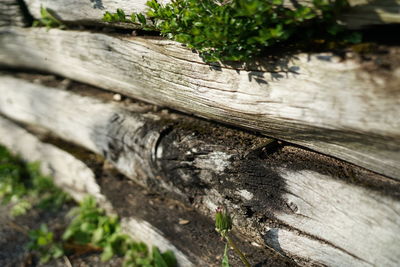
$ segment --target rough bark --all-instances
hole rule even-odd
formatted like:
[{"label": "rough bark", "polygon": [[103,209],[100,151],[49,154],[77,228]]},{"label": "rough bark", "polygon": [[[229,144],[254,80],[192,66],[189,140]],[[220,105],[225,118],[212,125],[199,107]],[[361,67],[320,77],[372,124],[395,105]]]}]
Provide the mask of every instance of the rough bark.
[{"label": "rough bark", "polygon": [[283,254],[307,259],[315,263],[337,266],[351,265],[356,266],[377,265],[394,266],[399,260],[400,243],[397,237],[400,227],[399,182],[380,176],[359,168],[331,158],[290,146],[280,146],[268,139],[185,117],[181,115],[151,112],[148,108],[138,105],[129,106],[129,109],[92,98],[50,88],[9,77],[2,77],[0,85],[0,112],[11,118],[26,123],[40,125],[63,138],[81,145],[108,158],[121,172],[153,191],[162,192],[193,205],[198,210],[210,215],[218,205],[226,205],[235,215],[235,223],[240,231],[261,247],[269,246]]},{"label": "rough bark", "polygon": [[[104,24],[101,20],[105,11],[115,12],[117,8],[121,8],[128,14],[135,12],[146,12],[146,0],[136,0],[132,1],[116,0],[27,0],[25,1],[30,11],[35,18],[40,18],[40,7],[43,6],[50,9],[63,21],[72,23],[89,24]],[[342,15],[342,19],[346,24],[350,28],[356,29],[370,26],[391,23],[400,23],[400,15],[398,11],[400,4],[400,0],[376,0],[372,1],[362,0],[349,0],[351,8]],[[293,1],[285,1],[285,4],[290,6]],[[171,2],[167,0],[158,1],[164,3]],[[125,25],[125,27],[133,27],[130,25]],[[300,3],[308,1],[296,1]]]},{"label": "rough bark", "polygon": [[385,54],[373,55],[366,62],[350,53],[346,60],[329,53],[288,55],[273,59],[266,59],[251,70],[233,69],[229,66],[215,67],[206,64],[195,54],[175,42],[138,37],[118,36],[84,32],[37,29],[3,28],[0,35],[0,64],[11,67],[27,68],[54,73],[152,103],[230,124],[250,129],[331,155],[396,179],[400,179],[400,116],[400,86],[399,52],[396,47]]}]

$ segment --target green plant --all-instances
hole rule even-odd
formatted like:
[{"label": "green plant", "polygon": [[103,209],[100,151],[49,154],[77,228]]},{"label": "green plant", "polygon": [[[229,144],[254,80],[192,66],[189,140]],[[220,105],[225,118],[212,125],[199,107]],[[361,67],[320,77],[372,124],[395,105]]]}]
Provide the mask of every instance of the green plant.
[{"label": "green plant", "polygon": [[91,246],[103,249],[102,260],[108,260],[115,254],[119,254],[127,249],[126,245],[128,238],[126,235],[121,234],[120,226],[117,217],[110,217],[105,215],[103,210],[97,207],[95,200],[89,197],[80,203],[80,205],[70,211],[70,216],[74,217],[64,233],[62,237],[64,241],[71,242],[80,245],[85,245],[90,244]]},{"label": "green plant", "polygon": [[228,211],[224,208],[219,207],[216,211],[215,220],[215,230],[220,234],[222,238],[226,240],[222,263],[223,267],[229,267],[228,256],[228,250],[230,246],[240,258],[243,263],[246,267],[250,267],[251,266],[246,257],[237,246],[233,240],[229,235],[229,233],[232,229],[233,225],[232,218]]},{"label": "green plant", "polygon": [[102,251],[101,260],[106,261],[116,255],[124,257],[123,267],[135,266],[152,267],[174,267],[178,265],[174,255],[170,250],[162,253],[155,247],[150,251],[144,243],[134,241],[128,236],[122,233],[120,224],[118,218],[114,216],[106,216],[103,210],[97,207],[95,200],[91,197],[87,197],[81,202],[79,206],[71,210],[70,215],[74,217],[62,235],[59,242],[54,241],[55,238],[54,233],[49,231],[46,225],[43,225],[38,229],[29,232],[30,240],[28,244],[28,248],[39,253],[41,262],[46,262],[52,259],[59,258],[65,254],[77,252],[78,253],[94,251]]},{"label": "green plant", "polygon": [[48,9],[42,6],[41,5],[40,10],[41,18],[34,21],[32,26],[35,27],[41,27],[45,26],[48,29],[52,28],[56,28],[65,29],[66,27],[61,21],[57,19],[55,15],[53,15],[51,11]]},{"label": "green plant", "polygon": [[30,209],[35,206],[48,210],[55,210],[61,207],[66,201],[70,199],[69,196],[56,187],[54,185],[51,179],[45,176],[40,173],[40,164],[36,162],[32,163],[26,163],[13,155],[4,147],[0,145],[0,198],[3,204],[12,204],[11,215],[15,216],[24,214]]},{"label": "green plant", "polygon": [[151,0],[146,3],[149,9],[146,14],[132,14],[128,20],[122,10],[117,11],[117,15],[107,12],[104,16],[104,20],[112,22],[120,21],[138,23],[146,30],[153,30],[160,31],[163,36],[185,44],[190,48],[196,49],[207,63],[221,60],[232,61],[245,61],[259,55],[268,47],[274,46],[289,41],[296,42],[306,42],[313,38],[326,39],[334,38],[343,42],[358,42],[360,35],[349,35],[344,33],[344,29],[337,23],[336,18],[339,11],[346,6],[346,0],[313,0],[308,6],[299,4],[292,8],[287,8],[284,4],[284,0],[176,0],[164,5],[155,0]]},{"label": "green plant", "polygon": [[30,240],[27,246],[29,250],[34,250],[38,252],[40,256],[40,262],[45,263],[52,259],[58,258],[64,255],[64,251],[61,244],[54,241],[54,233],[49,231],[47,225],[42,224],[39,229],[33,230],[29,232],[29,236]]},{"label": "green plant", "polygon": [[[115,255],[124,256],[124,266],[165,267],[172,267],[178,265],[174,255],[170,250],[162,253],[155,247],[150,251],[145,244],[133,241],[130,237],[122,233],[119,219],[115,216],[107,216],[103,210],[97,206],[96,201],[91,197],[87,197],[75,208],[70,211],[69,215],[73,218],[61,237],[57,237],[44,223],[40,228],[29,232],[30,241],[27,245],[30,250],[38,252],[42,263],[62,256],[66,253],[77,251],[102,251],[102,260],[106,261]],[[70,197],[59,189],[55,187],[51,179],[40,174],[40,165],[36,163],[26,163],[10,153],[5,147],[0,146],[0,197],[3,203],[12,203],[12,214],[17,215],[22,214],[33,207],[55,210],[62,206]]]},{"label": "green plant", "polygon": [[122,233],[120,224],[118,218],[114,216],[106,216],[103,210],[97,207],[95,200],[89,196],[76,208],[71,211],[70,215],[74,218],[64,233],[62,237],[64,241],[79,245],[88,245],[93,248],[98,248],[104,251],[101,257],[103,261],[110,260],[114,255],[125,256],[124,266],[155,266],[164,267],[176,266],[176,260],[172,252],[168,251],[161,254],[157,248],[153,248],[151,254],[148,250],[147,246],[142,243],[135,242],[128,236]]}]

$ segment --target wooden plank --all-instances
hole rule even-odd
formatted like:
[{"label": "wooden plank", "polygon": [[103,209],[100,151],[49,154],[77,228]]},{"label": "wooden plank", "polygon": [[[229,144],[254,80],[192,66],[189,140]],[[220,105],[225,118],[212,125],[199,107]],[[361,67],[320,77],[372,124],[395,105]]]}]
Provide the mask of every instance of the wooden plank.
[{"label": "wooden plank", "polygon": [[[136,0],[132,1],[116,0],[38,0],[25,0],[26,3],[32,15],[36,18],[40,18],[40,7],[42,6],[50,9],[55,12],[60,19],[67,22],[94,24],[102,24],[101,20],[105,11],[115,12],[117,8],[121,8],[128,14],[135,12],[146,12],[146,0]],[[350,0],[349,3],[351,7],[342,17],[347,26],[354,29],[366,27],[372,25],[378,25],[388,23],[400,23],[400,13],[398,12],[400,5],[400,0],[381,0],[377,1],[359,0]],[[292,1],[285,1],[285,5],[291,5]],[[168,3],[168,0],[163,0],[159,3]],[[297,1],[300,3],[309,1]]]},{"label": "wooden plank", "polygon": [[[12,152],[17,154],[27,161],[39,161],[41,164],[41,171],[54,179],[55,184],[70,194],[75,200],[80,201],[86,196],[90,195],[94,197],[99,205],[110,213],[115,213],[114,208],[104,195],[101,193],[101,189],[95,178],[93,171],[82,162],[70,154],[52,145],[43,142],[33,135],[14,123],[0,116],[0,143],[9,148]],[[148,222],[137,219],[133,217],[125,217],[123,220],[124,230],[137,240],[141,240],[151,247],[154,245],[159,247],[163,251],[168,250],[172,250],[181,266],[195,266],[192,262],[165,237],[163,233]]]},{"label": "wooden plank", "polygon": [[138,37],[116,36],[86,32],[37,29],[3,28],[0,37],[0,65],[27,68],[54,73],[142,100],[210,119],[250,129],[331,155],[396,179],[400,179],[400,116],[400,86],[400,72],[397,64],[400,60],[400,53],[395,48],[386,54],[374,55],[370,61],[365,62],[350,53],[348,60],[344,60],[330,53],[289,55],[262,63],[254,70],[233,69],[227,66],[215,69],[205,63],[195,54],[175,42]]},{"label": "wooden plank", "polygon": [[397,235],[400,230],[400,183],[345,163],[311,152],[288,146],[283,147],[274,152],[269,139],[254,136],[174,114],[154,113],[140,106],[130,106],[128,110],[114,103],[105,103],[100,100],[34,84],[11,77],[1,77],[0,82],[0,112],[15,120],[44,127],[63,138],[81,145],[97,153],[104,155],[123,173],[151,190],[170,194],[193,205],[197,209],[211,216],[218,205],[226,205],[235,215],[235,223],[239,231],[260,246],[269,246],[283,254],[298,257],[331,266],[357,266],[376,265],[395,266],[400,260],[400,243]]}]

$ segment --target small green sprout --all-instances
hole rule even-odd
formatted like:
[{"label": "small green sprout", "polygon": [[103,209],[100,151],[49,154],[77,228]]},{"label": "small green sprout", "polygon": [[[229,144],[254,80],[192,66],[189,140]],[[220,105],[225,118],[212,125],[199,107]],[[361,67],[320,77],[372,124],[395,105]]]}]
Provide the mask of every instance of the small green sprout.
[{"label": "small green sprout", "polygon": [[42,6],[41,6],[40,10],[41,18],[37,20],[34,21],[32,26],[35,27],[46,27],[47,29],[54,28],[66,29],[66,26],[59,20],[55,17],[50,10]]},{"label": "small green sprout", "polygon": [[56,259],[61,257],[64,255],[64,251],[60,243],[55,242],[54,237],[54,233],[50,231],[46,224],[42,224],[39,229],[33,230],[29,232],[29,236],[30,240],[27,246],[30,250],[38,251],[40,258],[40,262],[45,263],[52,259]]},{"label": "small green sprout", "polygon": [[232,219],[229,213],[224,209],[220,207],[216,210],[215,221],[215,229],[219,234],[220,232],[221,236],[225,237],[228,232],[231,231],[232,227]]},{"label": "small green sprout", "polygon": [[231,247],[240,258],[243,263],[246,267],[250,267],[251,266],[244,254],[241,251],[234,242],[229,235],[229,232],[232,230],[233,224],[232,218],[226,208],[218,207],[216,211],[215,218],[215,229],[227,242],[225,246],[223,259],[222,264],[223,267],[229,267],[228,256],[228,248]]},{"label": "small green sprout", "polygon": [[[126,17],[125,13],[122,9],[118,8],[116,12],[117,13],[112,13],[108,11],[105,12],[103,16],[103,21],[106,22],[114,23],[117,22],[130,22],[127,18]],[[136,22],[134,21],[130,21],[132,22]]]}]

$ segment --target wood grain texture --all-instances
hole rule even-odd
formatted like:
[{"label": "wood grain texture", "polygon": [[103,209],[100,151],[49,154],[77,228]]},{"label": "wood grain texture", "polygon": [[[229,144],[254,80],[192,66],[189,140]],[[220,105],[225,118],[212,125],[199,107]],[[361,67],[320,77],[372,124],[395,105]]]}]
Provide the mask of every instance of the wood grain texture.
[{"label": "wood grain texture", "polygon": [[[82,162],[70,154],[52,145],[43,142],[33,135],[14,123],[0,116],[0,144],[4,145],[12,152],[17,154],[23,159],[30,162],[37,161],[41,163],[41,169],[42,173],[53,178],[56,185],[70,194],[76,201],[80,201],[85,197],[89,195],[93,196],[99,205],[109,213],[115,214],[114,208],[104,195],[101,193],[101,189],[95,178],[93,171]],[[161,251],[170,250],[174,252],[180,266],[194,266],[192,262],[166,238],[163,233],[148,222],[136,219],[133,217],[125,217],[122,221],[124,231],[137,240],[143,241],[150,247],[155,246],[159,247]]]},{"label": "wood grain texture", "polygon": [[29,23],[31,19],[29,14],[28,14],[25,9],[27,8],[23,5],[23,1],[17,0],[2,0],[0,4],[0,27],[3,26],[25,26]]},{"label": "wood grain texture", "polygon": [[351,9],[346,13],[342,17],[345,24],[350,28],[354,29],[365,28],[371,25],[396,24],[400,24],[400,0],[351,0],[347,2],[349,2]]},{"label": "wood grain texture", "polygon": [[76,143],[105,156],[123,173],[151,190],[164,192],[193,205],[200,211],[211,216],[218,205],[226,205],[235,215],[235,223],[238,230],[260,246],[268,246],[285,255],[299,257],[317,264],[325,264],[331,266],[371,266],[375,265],[396,266],[400,259],[400,241],[398,237],[400,221],[399,183],[348,164],[311,152],[288,146],[282,148],[275,152],[270,146],[270,140],[262,137],[256,137],[195,120],[189,123],[177,115],[161,115],[133,107],[126,109],[114,103],[105,103],[100,100],[34,84],[11,77],[0,77],[0,112],[15,120],[44,127],[63,138]]},{"label": "wood grain texture", "polygon": [[[128,14],[135,12],[146,12],[146,0],[135,0],[131,1],[117,0],[29,0],[24,0],[34,18],[40,18],[40,7],[41,5],[50,9],[62,20],[66,22],[75,22],[93,24],[102,24],[101,19],[105,11],[115,12],[117,8],[121,8]],[[400,0],[376,0],[372,1],[362,0],[349,0],[351,8],[343,14],[342,18],[348,27],[355,29],[366,27],[372,25],[377,25],[389,23],[400,23]],[[292,2],[287,0],[284,4],[290,6]],[[168,3],[168,0],[162,0],[161,3]],[[300,3],[308,2],[310,1],[297,1]],[[131,27],[129,24],[124,26]]]},{"label": "wood grain texture", "polygon": [[116,36],[86,32],[37,29],[3,28],[0,34],[0,64],[10,67],[26,68],[54,73],[152,103],[229,124],[250,129],[331,155],[396,179],[400,179],[400,116],[400,69],[396,62],[400,62],[400,53],[395,49],[385,56],[379,56],[366,62],[360,62],[357,58],[344,60],[331,54],[309,54],[287,55],[274,60],[265,59],[254,71],[232,68],[228,66],[217,68],[204,64],[197,54],[172,41],[136,37]]}]

